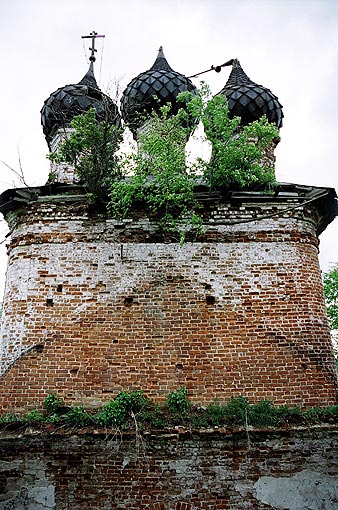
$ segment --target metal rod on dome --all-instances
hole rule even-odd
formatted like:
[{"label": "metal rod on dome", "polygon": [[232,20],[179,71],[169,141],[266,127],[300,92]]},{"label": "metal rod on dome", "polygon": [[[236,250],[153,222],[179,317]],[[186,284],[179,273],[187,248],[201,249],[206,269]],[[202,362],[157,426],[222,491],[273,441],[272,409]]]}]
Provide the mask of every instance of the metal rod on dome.
[{"label": "metal rod on dome", "polygon": [[221,65],[217,66],[212,65],[209,69],[206,70],[195,74],[188,77],[189,78],[194,78],[211,71],[213,70],[218,73],[220,72],[222,67],[229,66],[233,64],[233,59],[232,59],[227,62]]},{"label": "metal rod on dome", "polygon": [[95,48],[95,39],[98,38],[103,38],[106,36],[104,35],[98,35],[97,32],[94,31],[89,34],[91,35],[86,36],[82,36],[81,35],[82,39],[89,38],[93,39],[91,45],[92,47],[88,49],[91,51],[91,55],[89,59],[91,63],[92,62],[95,62],[96,58],[95,57],[95,52],[97,52],[97,50]]}]

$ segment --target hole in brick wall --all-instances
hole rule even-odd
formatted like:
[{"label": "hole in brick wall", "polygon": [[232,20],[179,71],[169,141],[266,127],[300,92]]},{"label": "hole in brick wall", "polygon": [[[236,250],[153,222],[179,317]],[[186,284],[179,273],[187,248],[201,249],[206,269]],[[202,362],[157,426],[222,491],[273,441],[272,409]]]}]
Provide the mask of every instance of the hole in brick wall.
[{"label": "hole in brick wall", "polygon": [[309,367],[308,366],[306,363],[301,363],[303,364],[301,365],[304,370],[305,370]]},{"label": "hole in brick wall", "polygon": [[212,288],[211,284],[207,283],[204,285],[204,286],[206,290],[210,290]]},{"label": "hole in brick wall", "polygon": [[62,284],[58,284],[57,287],[57,292],[62,292],[62,288],[63,288]]},{"label": "hole in brick wall", "polygon": [[206,299],[207,304],[214,304],[215,302],[215,296],[209,295],[208,296],[207,294]]},{"label": "hole in brick wall", "polygon": [[181,363],[177,363],[176,366],[177,369],[183,370],[183,364]]},{"label": "hole in brick wall", "polygon": [[130,296],[126,297],[124,299],[124,305],[127,306],[132,306],[130,305],[134,302],[133,301],[134,298]]},{"label": "hole in brick wall", "polygon": [[118,341],[117,339],[113,339],[112,342],[113,343],[115,344],[119,342]]},{"label": "hole in brick wall", "polygon": [[37,353],[42,353],[43,349],[44,349],[44,345],[43,344],[39,344],[35,346],[35,349]]},{"label": "hole in brick wall", "polygon": [[52,298],[47,298],[46,301],[46,305],[50,307],[51,307],[55,304],[54,303]]}]

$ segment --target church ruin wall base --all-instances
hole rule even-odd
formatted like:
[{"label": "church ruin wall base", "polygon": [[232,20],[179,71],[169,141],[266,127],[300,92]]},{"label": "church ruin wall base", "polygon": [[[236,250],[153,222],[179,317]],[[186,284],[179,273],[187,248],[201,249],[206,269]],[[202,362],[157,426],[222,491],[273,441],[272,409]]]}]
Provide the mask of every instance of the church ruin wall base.
[{"label": "church ruin wall base", "polygon": [[2,431],[0,439],[1,454],[0,465],[0,509],[69,510],[91,509],[148,510],[274,510],[282,508],[290,510],[312,509],[335,510],[338,499],[338,428],[332,425],[304,429],[235,431],[209,430],[202,432],[175,431],[143,436],[141,446],[136,444],[134,435],[107,431],[104,435],[96,433],[56,431],[49,433],[28,431],[19,433]]}]

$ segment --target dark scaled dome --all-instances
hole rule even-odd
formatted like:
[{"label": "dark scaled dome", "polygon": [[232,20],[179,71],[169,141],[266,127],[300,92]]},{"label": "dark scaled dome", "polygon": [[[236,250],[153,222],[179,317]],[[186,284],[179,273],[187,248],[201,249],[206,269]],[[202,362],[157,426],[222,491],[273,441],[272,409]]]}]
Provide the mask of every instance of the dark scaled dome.
[{"label": "dark scaled dome", "polygon": [[58,89],[45,101],[41,111],[41,121],[48,146],[59,128],[67,128],[74,116],[82,114],[93,108],[95,109],[99,120],[107,118],[119,127],[121,124],[121,119],[117,107],[113,101],[99,89],[93,71],[93,62],[91,62],[88,72],[78,84],[68,85]]},{"label": "dark scaled dome", "polygon": [[158,111],[159,108],[169,102],[172,104],[172,111],[174,114],[178,112],[179,108],[184,107],[184,103],[179,103],[176,99],[178,94],[185,91],[195,92],[196,88],[188,78],[172,69],[169,65],[164,55],[162,47],[160,47],[157,57],[152,67],[147,71],[140,74],[129,83],[123,93],[121,104],[122,117],[135,135],[138,129],[144,121],[144,116],[150,114],[153,110]]},{"label": "dark scaled dome", "polygon": [[237,116],[241,117],[241,124],[246,125],[266,115],[269,122],[274,123],[279,129],[282,125],[283,113],[282,106],[279,102],[277,97],[268,89],[253,82],[246,74],[243,70],[238,60],[236,58],[228,63],[234,66],[228,80],[225,86],[219,93],[224,94],[227,98],[230,115],[232,117]]}]

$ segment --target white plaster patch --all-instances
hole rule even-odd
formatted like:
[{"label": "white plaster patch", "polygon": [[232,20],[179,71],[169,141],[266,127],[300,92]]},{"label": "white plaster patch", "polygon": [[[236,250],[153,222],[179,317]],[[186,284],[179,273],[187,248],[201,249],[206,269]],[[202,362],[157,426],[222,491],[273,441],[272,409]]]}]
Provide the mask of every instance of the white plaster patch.
[{"label": "white plaster patch", "polygon": [[25,327],[24,320],[18,316],[18,320],[14,323],[10,321],[7,323],[3,320],[1,327],[0,334],[0,375],[5,372],[7,368],[19,358],[26,346],[23,346],[23,339],[25,331]]},{"label": "white plaster patch", "polygon": [[6,462],[0,461],[0,471],[4,472],[14,470],[15,474],[8,477],[3,493],[0,494],[0,510],[7,510],[11,509],[20,510],[46,510],[55,508],[55,490],[54,486],[46,477],[46,467],[44,459],[40,457],[32,457],[24,462],[20,461]]},{"label": "white plaster patch", "polygon": [[336,510],[338,507],[338,476],[332,476],[322,473],[309,470],[303,470],[290,477],[281,477],[263,476],[255,483],[254,487],[256,494],[256,498],[263,503],[271,505],[275,508],[289,510]]}]

